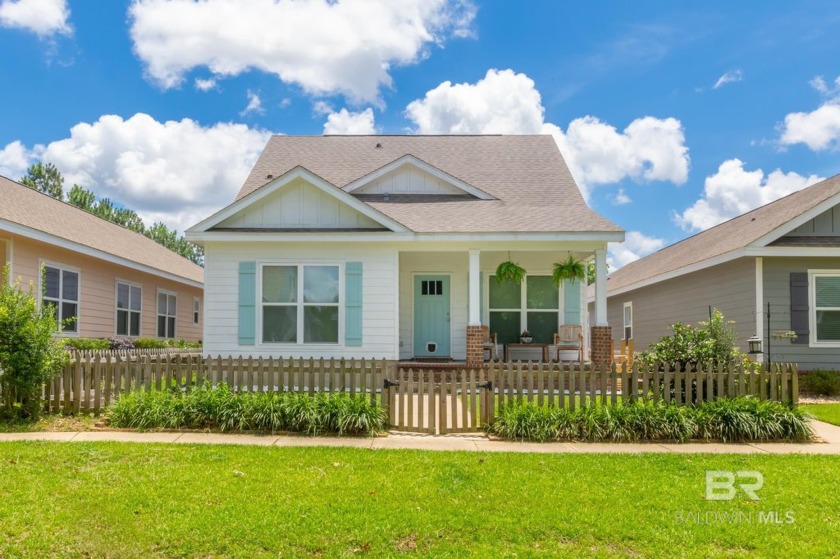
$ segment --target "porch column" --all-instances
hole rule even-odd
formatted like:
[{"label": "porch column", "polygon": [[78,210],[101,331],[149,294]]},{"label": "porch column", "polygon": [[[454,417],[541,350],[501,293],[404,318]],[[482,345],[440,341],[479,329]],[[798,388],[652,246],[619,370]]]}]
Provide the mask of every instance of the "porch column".
[{"label": "porch column", "polygon": [[484,332],[481,322],[480,295],[480,251],[472,248],[469,252],[468,285],[468,322],[466,334],[466,365],[470,368],[482,367],[484,362],[484,353],[483,349],[484,337]]},{"label": "porch column", "polygon": [[469,292],[468,297],[469,311],[468,326],[481,326],[480,293],[480,251],[472,249],[469,252]]},{"label": "porch column", "polygon": [[606,259],[606,249],[599,249],[595,251],[595,270],[596,274],[595,289],[595,326],[608,326],[607,312],[606,281],[607,272]]},{"label": "porch column", "polygon": [[595,324],[591,326],[590,338],[591,342],[591,361],[597,366],[602,364],[607,365],[612,361],[612,343],[611,328],[608,323],[607,315],[606,278],[606,249],[597,249],[595,253],[595,270],[596,274],[595,289]]}]

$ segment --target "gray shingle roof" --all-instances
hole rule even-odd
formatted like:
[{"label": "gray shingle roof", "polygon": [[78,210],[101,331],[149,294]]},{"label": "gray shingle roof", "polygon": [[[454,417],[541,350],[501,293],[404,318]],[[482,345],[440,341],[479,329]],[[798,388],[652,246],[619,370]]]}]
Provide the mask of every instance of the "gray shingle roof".
[{"label": "gray shingle roof", "polygon": [[607,284],[608,293],[660,275],[675,271],[745,247],[830,198],[840,193],[840,174],[708,229],[629,264],[610,274]]},{"label": "gray shingle roof", "polygon": [[360,196],[363,201],[415,232],[622,232],[621,228],[596,213],[587,206],[552,137],[547,135],[447,136],[402,135],[398,136],[272,136],[237,196],[237,201],[270,182],[269,176],[276,178],[300,166],[341,188],[406,155],[411,155],[493,196],[495,200],[431,197],[421,201],[393,195],[388,201]]},{"label": "gray shingle roof", "polygon": [[203,282],[204,272],[202,268],[144,236],[112,223],[0,175],[0,219],[51,235],[168,273],[196,282]]}]

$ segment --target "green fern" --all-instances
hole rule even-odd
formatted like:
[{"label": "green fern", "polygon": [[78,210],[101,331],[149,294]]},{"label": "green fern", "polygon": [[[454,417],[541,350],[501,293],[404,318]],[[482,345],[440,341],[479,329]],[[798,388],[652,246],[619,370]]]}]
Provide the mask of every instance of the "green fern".
[{"label": "green fern", "polygon": [[555,286],[559,287],[564,280],[584,280],[586,277],[586,270],[584,264],[579,260],[570,254],[565,261],[555,263],[552,276]]},{"label": "green fern", "polygon": [[526,272],[526,270],[517,264],[509,260],[501,263],[496,270],[496,278],[499,283],[510,280],[520,285],[524,279]]}]

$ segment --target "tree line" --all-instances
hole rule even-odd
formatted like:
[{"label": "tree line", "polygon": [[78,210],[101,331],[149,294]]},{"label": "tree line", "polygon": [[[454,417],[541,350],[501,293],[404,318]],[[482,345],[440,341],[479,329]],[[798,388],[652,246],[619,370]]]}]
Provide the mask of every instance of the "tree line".
[{"label": "tree line", "polygon": [[199,265],[203,265],[204,252],[202,248],[188,241],[174,229],[169,229],[164,223],[159,221],[148,227],[134,210],[117,205],[108,198],[98,198],[93,192],[74,183],[65,196],[64,185],[64,178],[56,166],[51,163],[38,163],[31,164],[20,182],[26,186],[81,209],[101,218],[146,236],[159,244]]}]

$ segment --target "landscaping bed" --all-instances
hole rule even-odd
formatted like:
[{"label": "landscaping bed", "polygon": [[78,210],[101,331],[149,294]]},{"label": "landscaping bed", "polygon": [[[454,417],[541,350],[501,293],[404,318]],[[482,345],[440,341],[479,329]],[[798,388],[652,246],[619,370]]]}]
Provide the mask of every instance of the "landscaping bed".
[{"label": "landscaping bed", "polygon": [[[825,558],[837,553],[836,534],[840,532],[838,458],[827,456],[715,455],[562,455],[365,450],[346,448],[299,448],[111,443],[71,443],[20,442],[1,444],[0,556],[26,558],[50,557],[189,558],[266,557],[604,557],[779,557]],[[759,501],[751,501],[741,492],[731,501],[704,500],[706,470],[759,471],[765,478]],[[782,524],[760,520],[759,513],[779,511]],[[792,512],[793,523],[786,523],[786,512]]]}]

